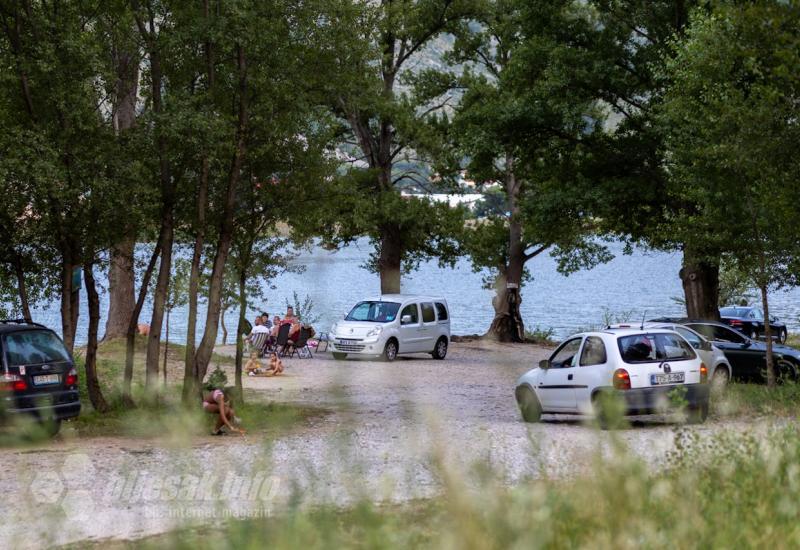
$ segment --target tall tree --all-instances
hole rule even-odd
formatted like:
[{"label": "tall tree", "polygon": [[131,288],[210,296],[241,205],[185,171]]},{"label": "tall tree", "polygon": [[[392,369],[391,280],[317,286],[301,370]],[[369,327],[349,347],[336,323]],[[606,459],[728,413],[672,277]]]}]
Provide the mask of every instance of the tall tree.
[{"label": "tall tree", "polygon": [[349,151],[349,159],[355,166],[351,175],[340,182],[348,185],[335,191],[349,196],[349,200],[340,202],[340,208],[328,211],[334,220],[330,225],[329,241],[339,244],[366,235],[374,242],[375,250],[367,267],[379,273],[381,293],[400,292],[402,271],[414,268],[420,260],[436,256],[445,261],[452,260],[457,251],[450,236],[461,228],[462,214],[444,205],[409,197],[401,198],[400,189],[430,190],[424,152],[433,146],[427,122],[451,102],[446,98],[436,103],[415,94],[402,81],[412,73],[414,63],[421,59],[426,49],[453,24],[471,12],[472,2],[463,0],[382,0],[378,2],[355,1],[351,10],[338,10],[330,16],[341,33],[348,35],[337,44],[332,55],[325,56],[337,70],[338,78],[331,79],[331,104],[345,131],[343,151]]},{"label": "tall tree", "polygon": [[[667,91],[661,113],[670,153],[669,171],[674,175],[670,192],[691,206],[679,212],[676,227],[685,243],[699,243],[698,248],[724,249],[760,291],[765,318],[769,319],[768,291],[797,281],[796,260],[800,253],[797,237],[800,219],[795,206],[800,195],[796,181],[800,175],[800,127],[796,118],[800,101],[800,80],[795,69],[800,65],[800,4],[759,1],[747,3],[722,2],[713,15],[696,14],[686,40],[678,43],[676,57],[667,67],[673,84]],[[765,325],[768,385],[774,386],[777,380],[769,321]]]},{"label": "tall tree", "polygon": [[724,250],[707,248],[702,243],[677,241],[671,227],[676,213],[685,210],[688,204],[679,197],[667,194],[671,174],[666,170],[664,136],[654,119],[655,113],[670,82],[663,70],[664,64],[670,57],[672,40],[681,40],[693,9],[709,10],[713,3],[692,1],[593,0],[588,3],[596,10],[600,30],[592,47],[605,53],[598,61],[598,85],[601,90],[601,98],[612,114],[608,138],[595,155],[596,161],[591,185],[598,199],[594,212],[606,230],[628,241],[663,250],[679,251],[683,254],[682,266],[678,274],[683,285],[687,314],[693,318],[718,319],[719,271],[720,258]]},{"label": "tall tree", "polygon": [[[592,240],[592,225],[586,206],[581,204],[582,193],[573,189],[585,178],[581,172],[582,158],[588,154],[584,141],[602,129],[602,114],[596,105],[598,90],[584,84],[595,62],[595,54],[586,50],[578,38],[593,33],[591,13],[584,5],[569,0],[541,2],[514,0],[483,1],[480,17],[458,26],[453,53],[447,57],[451,64],[465,68],[462,74],[444,75],[465,91],[455,112],[449,134],[456,145],[457,159],[466,159],[467,174],[482,186],[496,187],[502,195],[505,207],[484,217],[467,232],[467,248],[476,270],[488,270],[487,286],[495,289],[494,314],[488,333],[503,341],[523,341],[525,327],[519,312],[520,290],[528,276],[526,263],[549,249],[560,261],[560,269],[565,273],[609,258],[606,249]],[[430,82],[435,83],[437,74],[431,74]]]}]

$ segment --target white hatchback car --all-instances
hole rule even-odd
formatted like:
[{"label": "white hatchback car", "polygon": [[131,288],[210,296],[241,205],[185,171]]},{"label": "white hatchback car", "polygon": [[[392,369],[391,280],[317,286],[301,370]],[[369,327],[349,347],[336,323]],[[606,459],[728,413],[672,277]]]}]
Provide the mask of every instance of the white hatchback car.
[{"label": "white hatchback car", "polygon": [[539,367],[526,372],[517,382],[516,399],[525,422],[537,422],[543,413],[568,414],[603,414],[598,399],[604,395],[609,395],[618,399],[625,405],[625,415],[640,415],[666,412],[680,402],[686,404],[690,422],[701,423],[707,418],[709,397],[708,370],[694,349],[682,336],[671,330],[622,328],[576,334],[564,341],[548,359],[541,361]]},{"label": "white hatchback car", "polygon": [[450,339],[450,316],[447,302],[444,298],[395,294],[386,294],[379,297],[362,301],[356,304],[344,319],[335,323],[331,329],[331,349],[335,359],[339,360],[351,355],[363,355],[380,356],[387,361],[393,361],[398,354],[419,353],[429,353],[436,359],[445,359]]}]

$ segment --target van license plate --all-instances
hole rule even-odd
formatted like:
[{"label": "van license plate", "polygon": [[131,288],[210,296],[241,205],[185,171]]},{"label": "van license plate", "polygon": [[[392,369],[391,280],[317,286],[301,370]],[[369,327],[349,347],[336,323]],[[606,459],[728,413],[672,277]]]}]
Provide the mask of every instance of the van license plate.
[{"label": "van license plate", "polygon": [[685,374],[682,371],[678,373],[660,373],[651,375],[651,384],[654,385],[671,384],[684,382],[685,378]]},{"label": "van license plate", "polygon": [[46,375],[33,376],[33,384],[39,386],[44,385],[55,384],[59,383],[61,377],[57,374],[50,374]]},{"label": "van license plate", "polygon": [[358,343],[358,340],[350,339],[340,339],[336,341],[337,344],[344,345],[354,345]]}]

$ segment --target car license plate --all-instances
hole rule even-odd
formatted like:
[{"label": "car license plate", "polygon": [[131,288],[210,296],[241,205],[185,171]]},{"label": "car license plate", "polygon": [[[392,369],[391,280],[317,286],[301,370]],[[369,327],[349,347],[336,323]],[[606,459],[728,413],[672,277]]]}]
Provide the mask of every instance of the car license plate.
[{"label": "car license plate", "polygon": [[682,371],[677,373],[660,373],[651,375],[651,384],[654,385],[671,384],[684,382],[685,378],[685,374]]},{"label": "car license plate", "polygon": [[357,340],[349,339],[340,339],[335,343],[343,345],[354,345],[358,343],[358,341]]},{"label": "car license plate", "polygon": [[37,386],[53,384],[57,384],[60,380],[60,376],[57,374],[50,374],[46,375],[33,376],[33,384]]}]

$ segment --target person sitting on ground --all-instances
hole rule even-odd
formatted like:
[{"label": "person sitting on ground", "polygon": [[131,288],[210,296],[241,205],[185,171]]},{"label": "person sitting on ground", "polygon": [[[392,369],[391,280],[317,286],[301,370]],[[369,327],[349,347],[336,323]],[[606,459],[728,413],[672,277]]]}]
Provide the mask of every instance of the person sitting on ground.
[{"label": "person sitting on ground", "polygon": [[249,359],[245,365],[245,372],[249,375],[258,374],[262,368],[262,364],[258,358],[258,351],[252,351]]},{"label": "person sitting on ground", "polygon": [[203,403],[203,409],[206,413],[217,415],[217,420],[211,435],[224,435],[223,426],[236,433],[245,434],[244,430],[233,425],[240,423],[239,418],[235,416],[235,411],[230,402],[231,392],[232,388],[213,388],[204,396]]},{"label": "person sitting on ground", "polygon": [[266,374],[275,376],[283,373],[284,369],[282,362],[278,356],[277,353],[273,352],[270,357],[269,364]]}]

